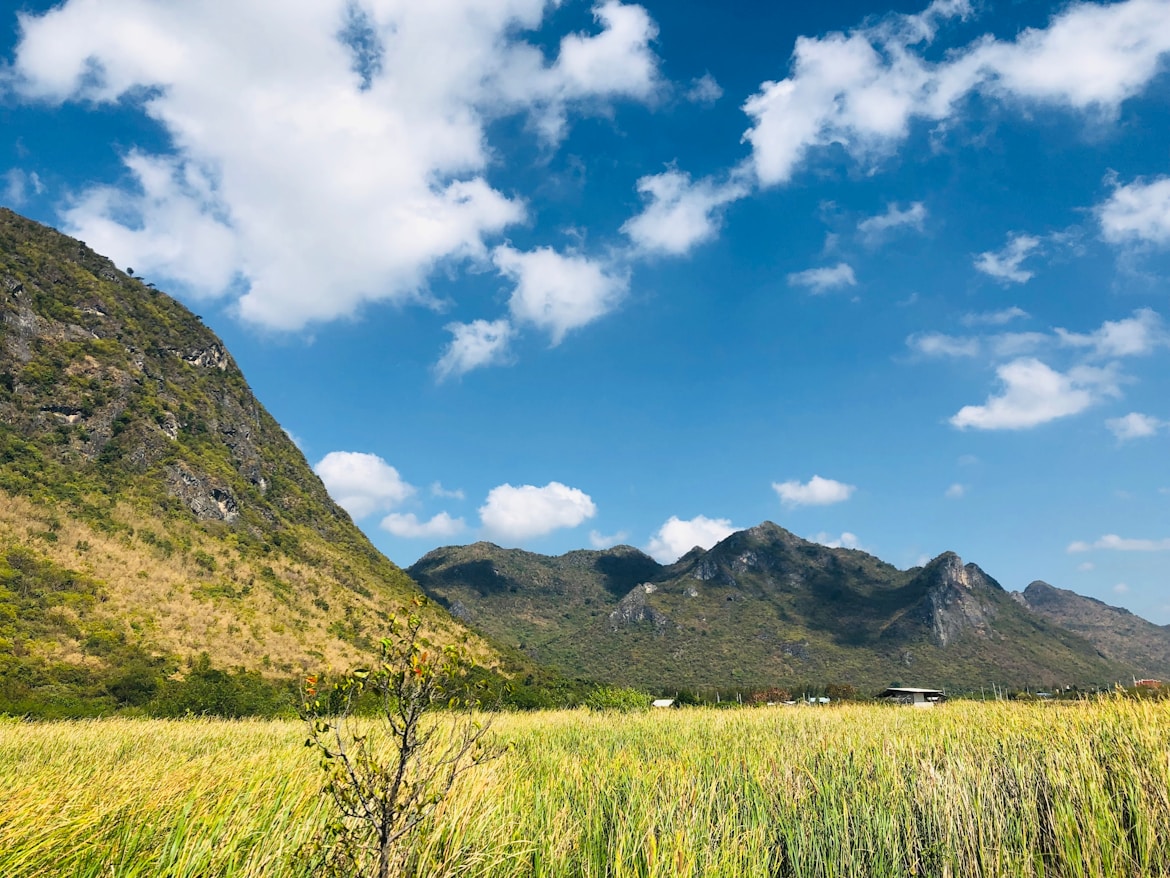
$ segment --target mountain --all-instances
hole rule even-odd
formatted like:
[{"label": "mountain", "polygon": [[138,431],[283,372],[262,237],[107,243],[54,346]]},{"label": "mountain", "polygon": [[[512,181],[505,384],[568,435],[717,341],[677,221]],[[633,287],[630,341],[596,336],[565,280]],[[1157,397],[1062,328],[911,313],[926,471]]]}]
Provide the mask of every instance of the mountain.
[{"label": "mountain", "polygon": [[1122,608],[1115,607],[1068,590],[1057,588],[1042,581],[1034,581],[1019,595],[1027,607],[1035,613],[1085,638],[1104,655],[1131,668],[1134,675],[1140,678],[1156,678],[1170,681],[1170,626],[1158,626]]},{"label": "mountain", "polygon": [[[186,308],[77,241],[0,209],[0,701],[37,700],[36,692],[100,697],[121,674],[169,675],[205,651],[215,665],[283,676],[367,660],[390,615],[420,593],[406,575],[378,552],[330,497],[298,448],[256,399],[224,344]],[[459,636],[463,629],[438,607],[426,610],[432,629],[445,637]]]},{"label": "mountain", "polygon": [[474,628],[567,674],[590,676],[615,683],[671,688],[794,686],[803,683],[843,683],[872,688],[897,683],[977,689],[982,685],[1040,686],[1106,684],[1126,677],[1129,668],[1100,654],[1089,642],[1026,608],[975,565],[947,552],[923,567],[902,571],[862,551],[830,548],[804,540],[769,522],[731,535],[708,551],[696,548],[672,565],[664,566],[629,546],[548,557],[485,543],[434,550],[407,570],[423,589]]}]

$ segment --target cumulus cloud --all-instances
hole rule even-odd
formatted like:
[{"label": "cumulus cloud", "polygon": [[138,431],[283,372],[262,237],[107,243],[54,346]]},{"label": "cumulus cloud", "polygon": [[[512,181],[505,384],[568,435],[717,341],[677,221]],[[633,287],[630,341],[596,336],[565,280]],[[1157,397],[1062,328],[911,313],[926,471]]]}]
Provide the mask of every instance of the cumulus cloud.
[{"label": "cumulus cloud", "polygon": [[1034,272],[1022,268],[1022,263],[1042,244],[1039,238],[1023,234],[1010,235],[1008,243],[999,251],[990,251],[979,254],[976,258],[974,265],[977,270],[995,279],[1005,283],[1025,283],[1034,276]]},{"label": "cumulus cloud", "polygon": [[3,175],[3,201],[8,205],[19,208],[24,205],[31,195],[39,195],[45,190],[39,175],[35,172],[28,173],[18,168],[12,168]]},{"label": "cumulus cloud", "polygon": [[1058,372],[1035,358],[1021,358],[1001,366],[995,371],[1003,387],[998,395],[991,395],[985,404],[965,406],[949,420],[952,426],[962,429],[971,428],[984,430],[1027,429],[1060,418],[1080,413],[1105,397],[1118,394],[1114,370],[1080,366],[1065,373]]},{"label": "cumulus cloud", "polygon": [[868,218],[858,224],[858,230],[866,242],[872,245],[880,241],[890,231],[901,228],[910,228],[922,232],[927,214],[927,210],[922,202],[913,202],[905,209],[900,209],[894,204],[888,204],[886,213]]},{"label": "cumulus cloud", "polygon": [[361,519],[375,512],[388,510],[415,494],[415,488],[404,481],[396,469],[377,455],[359,452],[335,451],[329,453],[315,465],[314,470],[324,483],[331,497],[355,519]]},{"label": "cumulus cloud", "polygon": [[722,210],[728,204],[747,195],[751,189],[736,174],[728,182],[718,183],[709,177],[696,182],[687,174],[672,168],[659,174],[642,177],[637,182],[637,190],[647,204],[642,212],[624,223],[620,230],[629,237],[639,255],[682,255],[701,243],[715,237],[720,226]]},{"label": "cumulus cloud", "polygon": [[507,319],[500,319],[495,321],[477,320],[467,323],[451,323],[445,327],[454,337],[435,366],[436,378],[440,381],[459,376],[477,368],[507,363],[510,358],[510,344],[515,332]]},{"label": "cumulus cloud", "polygon": [[672,563],[696,546],[704,549],[708,549],[737,531],[729,519],[711,519],[700,515],[690,520],[682,520],[675,516],[671,516],[652,537],[646,548],[646,552],[661,563],[666,564]]},{"label": "cumulus cloud", "polygon": [[967,490],[966,486],[960,483],[954,483],[949,486],[945,492],[945,497],[949,499],[960,499],[965,496]]},{"label": "cumulus cloud", "polygon": [[382,519],[379,526],[384,530],[395,536],[408,539],[432,538],[450,538],[460,533],[466,528],[463,518],[454,518],[445,512],[440,512],[427,521],[421,523],[414,513],[391,513]]},{"label": "cumulus cloud", "polygon": [[243,319],[282,331],[352,315],[369,302],[427,302],[427,279],[439,265],[486,257],[489,239],[527,216],[522,200],[495,190],[484,177],[491,157],[490,123],[506,115],[525,114],[550,143],[563,133],[570,112],[603,112],[615,100],[653,101],[662,86],[652,45],[657,29],[644,8],[611,0],[595,6],[596,30],[565,35],[552,59],[525,36],[540,29],[555,4],[534,0],[354,4],[348,0],[288,4],[172,3],[165,0],[68,0],[41,15],[24,14],[9,82],[25,100],[134,105],[166,131],[172,151],[124,155],[131,184],[83,190],[63,214],[67,232],[189,295],[231,296]]},{"label": "cumulus cloud", "polygon": [[990,312],[969,313],[963,316],[962,323],[967,326],[1000,326],[1005,325],[1017,319],[1024,319],[1030,316],[1027,312],[1017,306],[1012,306],[1008,308]]},{"label": "cumulus cloud", "polygon": [[584,326],[611,311],[626,293],[628,277],[583,256],[562,254],[548,247],[541,247],[528,252],[521,252],[509,246],[500,246],[493,251],[492,258],[500,273],[516,284],[508,305],[516,322],[528,323],[548,332],[554,345],[559,344],[568,331]]},{"label": "cumulus cloud", "polygon": [[1170,427],[1170,423],[1145,414],[1133,412],[1124,416],[1106,421],[1106,425],[1120,442],[1152,436],[1164,428]]},{"label": "cumulus cloud", "polygon": [[430,486],[430,492],[432,496],[447,499],[455,499],[461,501],[465,499],[465,492],[461,489],[445,489],[441,482],[435,481]]},{"label": "cumulus cloud", "polygon": [[478,509],[485,534],[491,538],[512,541],[520,541],[544,535],[558,529],[575,527],[596,514],[596,506],[590,497],[582,491],[554,481],[542,487],[528,485],[514,486],[506,484],[495,487],[489,492],[485,504]]},{"label": "cumulus cloud", "polygon": [[1042,103],[1112,116],[1123,101],[1141,92],[1158,71],[1170,44],[1170,7],[1159,0],[1127,0],[1110,4],[1075,3],[1052,18],[1047,28],[1028,28],[1010,41],[984,37],[948,53],[940,62],[927,60],[927,50],[939,28],[950,18],[966,16],[971,8],[968,2],[934,3],[921,15],[889,16],[848,32],[797,40],[787,79],[765,82],[743,107],[753,123],[744,136],[750,144],[756,177],[765,186],[787,182],[812,149],[838,143],[860,160],[887,153],[906,137],[913,119],[937,122],[955,115],[965,98],[976,92],[1009,102]]},{"label": "cumulus cloud", "polygon": [[820,532],[816,536],[811,538],[811,541],[829,548],[861,549],[861,547],[858,537],[854,534],[850,532],[844,532],[839,536],[835,537],[826,532]]},{"label": "cumulus cloud", "polygon": [[800,272],[790,273],[787,277],[789,285],[808,288],[814,295],[822,294],[838,288],[856,285],[856,280],[852,266],[842,262],[835,266],[809,269]]},{"label": "cumulus cloud", "polygon": [[611,535],[604,534],[597,530],[591,530],[589,536],[590,543],[593,548],[599,550],[605,549],[625,542],[628,538],[628,533],[624,530]]},{"label": "cumulus cloud", "polygon": [[1105,240],[1115,244],[1144,242],[1164,246],[1170,243],[1170,177],[1160,177],[1148,183],[1140,179],[1130,184],[1116,187],[1110,197],[1097,208],[1097,216]]},{"label": "cumulus cloud", "polygon": [[812,505],[818,506],[834,504],[848,500],[856,489],[856,486],[814,475],[806,484],[795,480],[771,484],[785,507]]},{"label": "cumulus cloud", "polygon": [[914,352],[927,357],[948,357],[957,358],[978,356],[982,348],[979,338],[964,338],[952,336],[941,333],[932,332],[913,335],[907,338],[906,343]]},{"label": "cumulus cloud", "polygon": [[1144,539],[1124,538],[1114,534],[1107,534],[1092,543],[1077,541],[1070,544],[1067,548],[1068,553],[1079,553],[1094,550],[1134,551],[1141,552],[1153,552],[1170,551],[1170,538],[1160,539]]},{"label": "cumulus cloud", "polygon": [[724,92],[715,79],[708,71],[701,76],[692,80],[690,87],[687,91],[685,97],[689,102],[702,104],[711,104],[719,100]]},{"label": "cumulus cloud", "polygon": [[1098,330],[1091,333],[1080,334],[1061,329],[1056,330],[1061,343],[1067,346],[1087,349],[1091,357],[1106,358],[1146,355],[1161,347],[1165,347],[1170,339],[1158,314],[1150,309],[1140,309],[1131,317],[1116,321],[1105,321]]}]

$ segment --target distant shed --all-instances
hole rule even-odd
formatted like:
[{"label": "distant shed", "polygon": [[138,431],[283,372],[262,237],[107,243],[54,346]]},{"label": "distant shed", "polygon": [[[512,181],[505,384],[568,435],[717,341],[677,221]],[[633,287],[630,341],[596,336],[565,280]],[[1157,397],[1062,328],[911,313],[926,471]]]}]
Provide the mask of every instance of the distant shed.
[{"label": "distant shed", "polygon": [[676,699],[668,698],[656,699],[652,702],[652,707],[657,708],[668,708],[673,707]]},{"label": "distant shed", "polygon": [[932,707],[946,701],[946,696],[942,690],[910,687],[890,687],[879,694],[878,698],[909,706],[927,708]]}]

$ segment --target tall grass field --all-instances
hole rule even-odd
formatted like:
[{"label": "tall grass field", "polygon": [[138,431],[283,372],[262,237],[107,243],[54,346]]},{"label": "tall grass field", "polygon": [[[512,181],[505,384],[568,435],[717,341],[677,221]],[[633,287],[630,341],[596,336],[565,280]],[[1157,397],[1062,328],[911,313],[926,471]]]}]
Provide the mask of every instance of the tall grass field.
[{"label": "tall grass field", "polygon": [[[1066,704],[951,703],[934,710],[870,706],[659,711],[634,715],[593,714],[582,711],[496,716],[491,732],[506,754],[464,775],[415,842],[415,874],[430,876],[663,876],[867,876],[1170,876],[1170,702],[1111,700]],[[204,878],[215,876],[304,876],[312,871],[301,853],[329,816],[330,803],[320,799],[321,773],[298,722],[119,719],[66,723],[0,722],[0,875]]]}]

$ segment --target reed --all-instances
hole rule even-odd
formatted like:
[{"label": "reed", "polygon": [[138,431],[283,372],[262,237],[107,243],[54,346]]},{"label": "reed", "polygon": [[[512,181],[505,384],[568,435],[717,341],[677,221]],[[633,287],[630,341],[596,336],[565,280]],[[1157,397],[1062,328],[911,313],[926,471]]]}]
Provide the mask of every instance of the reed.
[{"label": "reed", "polygon": [[[1064,704],[952,703],[933,711],[867,706],[662,711],[622,716],[577,711],[500,715],[491,731],[508,753],[464,776],[418,837],[409,859],[415,875],[435,876],[549,876],[579,878],[772,875],[787,878],[978,876],[983,877],[1170,876],[1170,703],[1108,699],[1099,702]],[[297,722],[168,721],[116,719],[54,724],[0,723],[0,876],[27,876],[305,876],[311,871],[300,851],[323,827],[330,806],[318,796],[322,778]]]}]

